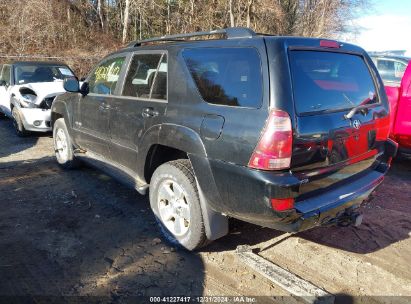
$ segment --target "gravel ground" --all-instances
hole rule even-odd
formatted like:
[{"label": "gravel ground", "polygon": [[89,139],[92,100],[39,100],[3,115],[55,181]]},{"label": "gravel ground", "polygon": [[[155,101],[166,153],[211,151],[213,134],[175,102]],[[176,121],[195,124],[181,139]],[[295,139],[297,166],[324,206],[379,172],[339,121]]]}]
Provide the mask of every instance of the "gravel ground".
[{"label": "gravel ground", "polygon": [[249,244],[261,255],[334,294],[341,295],[350,302],[405,303],[411,301],[411,161],[397,160],[373,200],[363,206],[364,224],[357,228],[318,228],[300,234],[292,235],[232,220],[229,235],[213,243],[200,252],[190,253],[170,246],[163,242],[150,210],[147,198],[123,186],[101,172],[88,167],[66,172],[58,167],[54,159],[50,134],[19,138],[14,135],[10,120],[0,120],[0,295],[57,296],[103,296],[113,302],[123,296],[143,295],[156,296],[186,295],[271,296],[259,299],[259,303],[296,302],[286,292],[251,270],[236,258],[234,251],[238,245]]}]

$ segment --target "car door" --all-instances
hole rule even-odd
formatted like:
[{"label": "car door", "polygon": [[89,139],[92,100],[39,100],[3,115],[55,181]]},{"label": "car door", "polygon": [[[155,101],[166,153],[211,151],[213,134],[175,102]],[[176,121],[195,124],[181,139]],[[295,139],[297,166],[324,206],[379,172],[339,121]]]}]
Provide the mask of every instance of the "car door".
[{"label": "car door", "polygon": [[2,65],[4,66],[0,66],[0,111],[9,116],[11,116],[10,103],[11,90],[12,86],[11,67],[10,65]]},{"label": "car door", "polygon": [[121,92],[118,96],[114,96],[111,100],[110,121],[110,152],[112,160],[122,165],[131,170],[136,171],[136,162],[138,150],[138,144],[144,136],[146,130],[150,129],[154,125],[160,124],[165,113],[167,102],[167,74],[168,68],[167,57],[167,53],[163,51],[140,51],[134,53],[131,59]]},{"label": "car door", "polygon": [[97,66],[86,81],[86,85],[88,85],[88,94],[80,97],[77,105],[76,116],[74,119],[74,126],[78,134],[76,141],[81,148],[109,159],[109,150],[108,146],[109,138],[109,131],[110,99],[113,95],[116,89],[120,75],[122,71],[126,57],[126,53],[118,56],[113,56],[106,59]]}]

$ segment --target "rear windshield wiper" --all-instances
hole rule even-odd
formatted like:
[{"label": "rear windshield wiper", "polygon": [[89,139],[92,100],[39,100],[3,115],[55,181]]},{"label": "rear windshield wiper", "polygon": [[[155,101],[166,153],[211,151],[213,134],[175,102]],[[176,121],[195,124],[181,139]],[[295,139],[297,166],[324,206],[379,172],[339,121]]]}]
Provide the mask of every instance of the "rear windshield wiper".
[{"label": "rear windshield wiper", "polygon": [[367,105],[359,105],[353,108],[346,114],[344,116],[345,119],[351,119],[357,112],[361,111],[368,110],[369,107],[373,105],[374,104],[369,104]]},{"label": "rear windshield wiper", "polygon": [[[348,113],[344,115],[345,119],[350,119],[359,111],[360,111],[364,113],[364,111],[366,115],[369,107],[374,105],[375,103],[376,98],[375,94],[371,93],[370,97],[361,102],[358,106],[353,107]],[[344,94],[343,93],[344,98],[350,103],[353,105],[355,104],[349,99],[349,97]]]}]

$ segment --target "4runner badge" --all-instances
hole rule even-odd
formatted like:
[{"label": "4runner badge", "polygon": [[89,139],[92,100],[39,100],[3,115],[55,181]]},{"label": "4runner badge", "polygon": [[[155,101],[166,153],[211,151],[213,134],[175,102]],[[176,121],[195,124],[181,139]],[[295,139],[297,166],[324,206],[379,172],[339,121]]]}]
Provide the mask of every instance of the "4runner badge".
[{"label": "4runner badge", "polygon": [[361,122],[360,121],[356,119],[356,121],[355,119],[352,123],[352,125],[355,129],[359,129],[361,126]]}]

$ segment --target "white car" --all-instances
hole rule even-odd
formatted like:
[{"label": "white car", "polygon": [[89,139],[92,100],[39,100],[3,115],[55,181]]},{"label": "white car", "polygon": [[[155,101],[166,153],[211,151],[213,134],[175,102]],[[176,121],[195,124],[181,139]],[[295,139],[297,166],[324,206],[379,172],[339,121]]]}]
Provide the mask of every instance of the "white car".
[{"label": "white car", "polygon": [[29,131],[42,132],[46,132],[51,131],[50,118],[51,106],[56,96],[64,93],[63,80],[70,77],[75,77],[71,69],[66,65],[62,63],[50,62],[15,62],[8,64],[0,65],[0,115],[6,116],[12,118],[14,127],[18,136],[25,136]]}]

